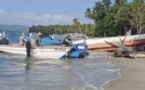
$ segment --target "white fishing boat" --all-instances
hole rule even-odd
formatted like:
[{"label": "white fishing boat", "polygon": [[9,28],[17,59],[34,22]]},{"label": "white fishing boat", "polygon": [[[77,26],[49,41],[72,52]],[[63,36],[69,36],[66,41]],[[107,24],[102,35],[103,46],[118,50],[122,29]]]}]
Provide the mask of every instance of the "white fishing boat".
[{"label": "white fishing boat", "polygon": [[[56,46],[38,46],[40,47],[35,47],[35,49],[31,49],[31,56],[33,56],[41,58],[57,58],[58,59],[64,56],[64,55],[68,55],[67,54],[71,49],[71,47]],[[15,54],[21,54],[26,55],[27,54],[26,51],[26,47],[24,46],[20,46],[17,44],[12,44],[10,45],[0,45],[0,51],[3,52]]]},{"label": "white fishing boat", "polygon": [[[86,44],[88,45],[88,49],[90,50],[101,51],[113,51],[115,48],[110,45],[106,43],[107,42],[105,41],[110,42],[116,45],[122,44],[120,42],[120,41],[119,37],[105,37],[107,38],[99,38],[89,39],[85,40]],[[131,48],[135,48],[144,47],[145,45],[145,34],[141,34],[139,35],[135,35],[127,36],[124,43],[125,45]],[[74,41],[73,44],[83,43],[85,41],[83,40],[76,40],[78,41]],[[121,36],[120,38],[123,40],[125,37],[126,36]]]}]

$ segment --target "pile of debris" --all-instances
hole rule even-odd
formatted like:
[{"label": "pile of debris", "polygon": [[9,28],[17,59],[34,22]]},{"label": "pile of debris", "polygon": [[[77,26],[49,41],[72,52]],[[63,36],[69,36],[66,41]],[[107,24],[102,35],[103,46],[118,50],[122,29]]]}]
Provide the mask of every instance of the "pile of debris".
[{"label": "pile of debris", "polygon": [[125,45],[124,43],[127,36],[124,36],[126,37],[122,40],[119,36],[119,38],[121,42],[121,44],[120,45],[116,45],[110,42],[105,41],[107,44],[111,45],[111,46],[116,48],[114,51],[110,56],[113,57],[111,56],[118,57],[123,57],[136,58],[145,58],[145,54],[137,53],[136,50],[130,48]]}]

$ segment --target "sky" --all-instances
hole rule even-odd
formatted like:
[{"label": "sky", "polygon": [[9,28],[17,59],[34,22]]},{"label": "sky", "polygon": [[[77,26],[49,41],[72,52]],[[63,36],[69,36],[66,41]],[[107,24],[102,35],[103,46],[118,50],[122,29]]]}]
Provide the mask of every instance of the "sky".
[{"label": "sky", "polygon": [[35,25],[53,25],[57,24],[64,25],[69,25],[73,24],[73,19],[76,18],[83,24],[84,23],[93,23],[93,20],[92,20],[85,18],[85,12],[87,8],[91,8],[94,7],[95,3],[96,2],[100,0],[0,0],[0,24],[20,25],[30,26]]}]

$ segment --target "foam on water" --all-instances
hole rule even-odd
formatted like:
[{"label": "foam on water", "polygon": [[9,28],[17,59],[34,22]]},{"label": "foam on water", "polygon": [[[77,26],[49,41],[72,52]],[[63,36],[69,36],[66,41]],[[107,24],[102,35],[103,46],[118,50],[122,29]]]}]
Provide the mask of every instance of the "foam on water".
[{"label": "foam on water", "polygon": [[125,68],[118,66],[115,65],[110,62],[104,58],[96,58],[97,55],[101,56],[103,54],[105,57],[105,52],[97,53],[99,52],[92,52],[88,57],[81,59],[62,60],[56,59],[38,59],[34,57],[26,58],[26,56],[21,56],[4,53],[0,53],[0,85],[1,89],[6,90],[103,90],[103,85],[109,82],[110,81],[121,77],[120,73],[116,70],[121,69],[125,69]]}]

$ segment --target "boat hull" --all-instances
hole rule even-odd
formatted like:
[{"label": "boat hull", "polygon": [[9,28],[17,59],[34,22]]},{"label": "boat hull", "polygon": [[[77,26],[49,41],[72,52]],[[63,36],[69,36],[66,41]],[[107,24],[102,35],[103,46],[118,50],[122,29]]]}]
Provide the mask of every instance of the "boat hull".
[{"label": "boat hull", "polygon": [[[115,50],[115,48],[108,44],[104,43],[100,44],[92,44],[88,45],[89,50],[102,51],[111,51]],[[141,39],[143,40],[128,41],[124,42],[126,43],[124,44],[130,48],[135,48],[144,47],[145,45],[145,39]],[[122,43],[114,42],[113,44],[118,45]]]},{"label": "boat hull", "polygon": [[[120,37],[107,37],[109,38],[104,38],[90,39],[86,40],[86,42],[88,46],[88,50],[101,51],[111,51],[115,50],[115,48],[105,42],[105,41],[110,42],[116,45],[120,45],[121,43],[120,39],[118,38]],[[143,34],[139,35],[127,36],[125,41],[124,44],[129,47],[132,48],[144,47],[145,45],[145,34]],[[83,41],[76,41],[78,42],[73,42],[76,43],[85,42]],[[119,38],[123,39],[122,40],[126,37],[124,36],[123,36]]]},{"label": "boat hull", "polygon": [[[71,47],[56,46],[41,46],[39,47],[35,47],[35,49],[31,49],[31,56],[33,56],[41,58],[58,58],[58,59],[62,57],[67,54],[67,51],[68,53],[71,49]],[[0,45],[0,51],[10,53],[17,54],[21,54],[26,55],[27,53],[26,54],[26,50],[25,46],[11,45]]]}]

